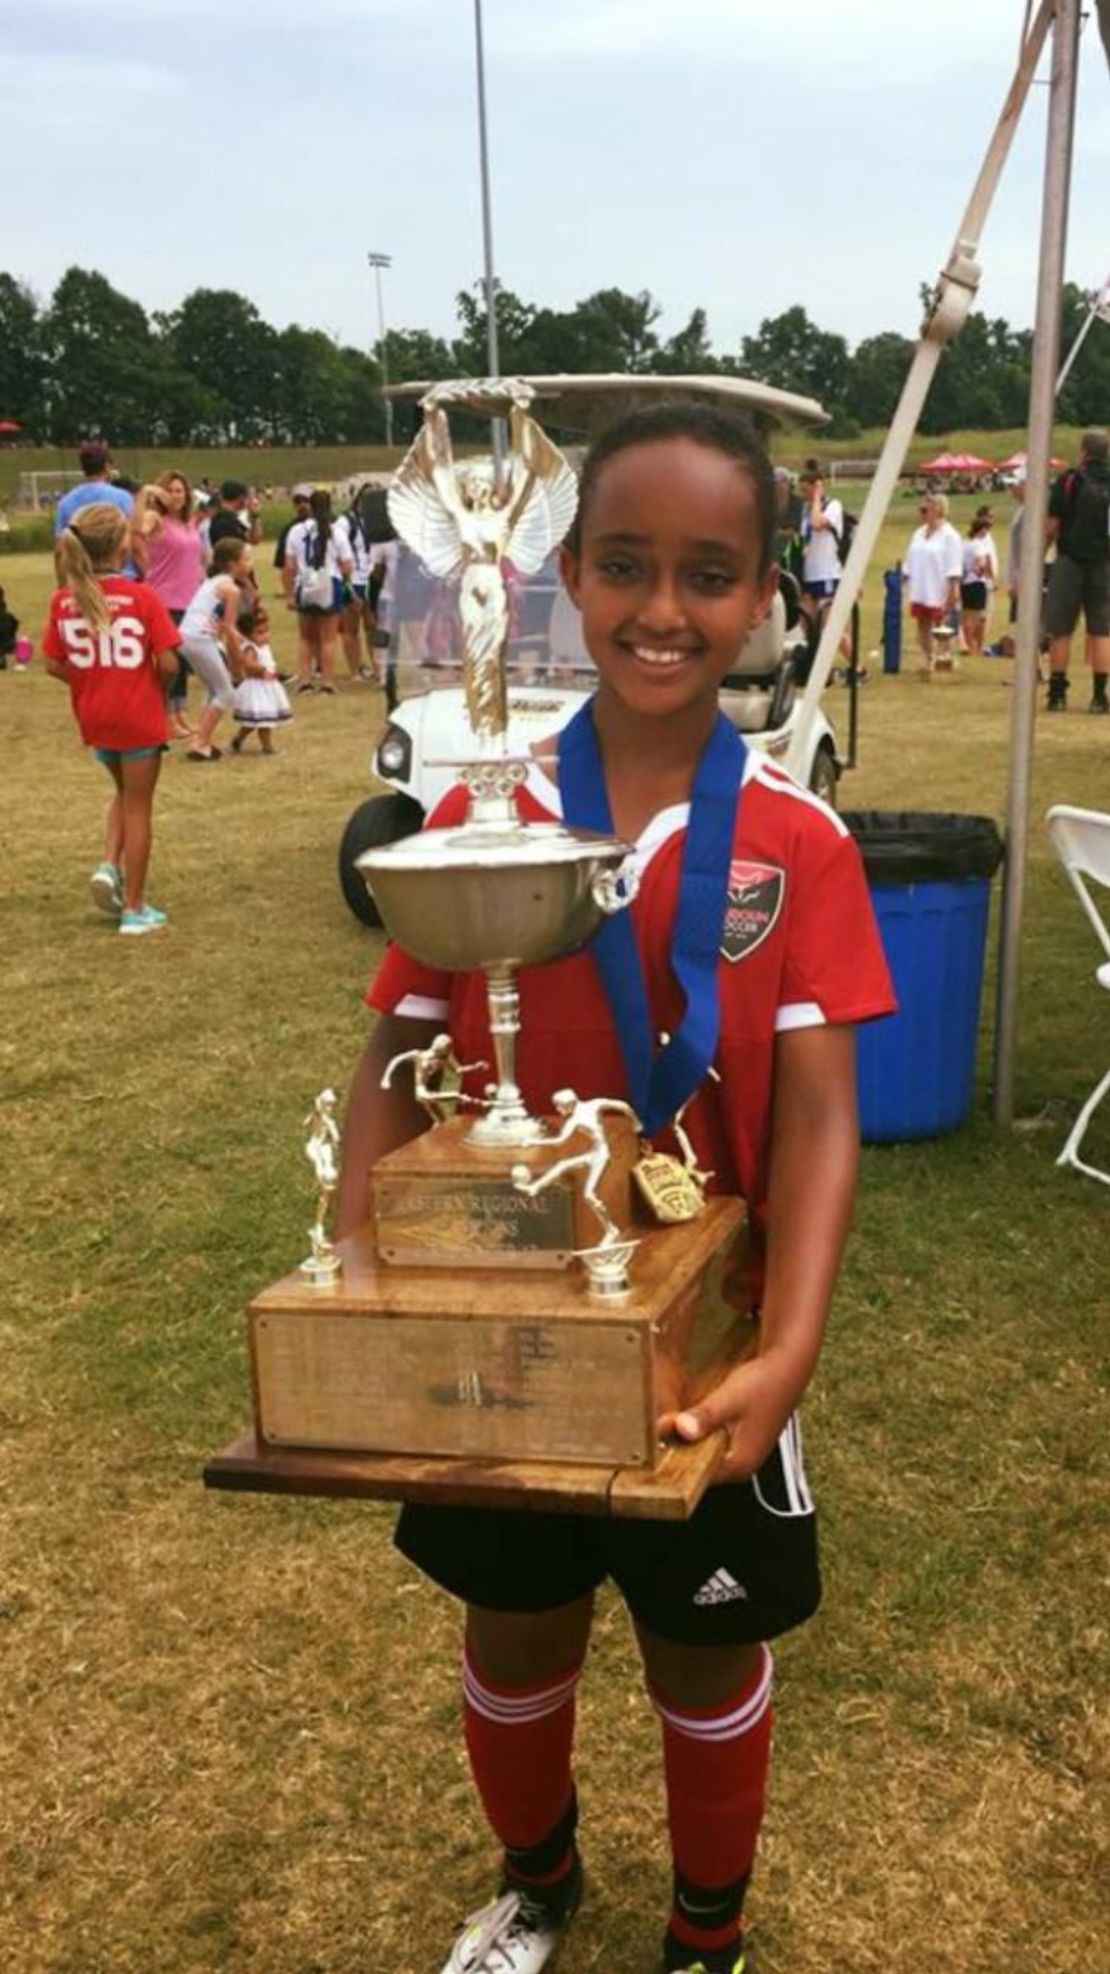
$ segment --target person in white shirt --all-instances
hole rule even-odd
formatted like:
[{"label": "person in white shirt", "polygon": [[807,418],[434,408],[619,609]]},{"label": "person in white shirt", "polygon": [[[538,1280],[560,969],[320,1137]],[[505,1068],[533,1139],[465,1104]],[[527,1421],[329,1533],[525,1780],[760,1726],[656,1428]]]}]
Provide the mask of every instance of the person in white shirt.
[{"label": "person in white shirt", "polygon": [[815,648],[823,621],[841,579],[842,567],[840,547],[844,529],[843,506],[838,500],[826,496],[818,462],[810,458],[804,462],[799,478],[802,507],[800,534],[802,547],[802,608],[808,623],[810,649]]},{"label": "person in white shirt", "polygon": [[356,682],[373,683],[376,675],[364,654],[362,639],[364,629],[368,642],[372,629],[367,612],[367,589],[370,572],[370,549],[356,496],[349,507],[335,522],[336,533],[345,535],[352,569],[348,598],[340,620],[340,632],[350,678]]},{"label": "person in white shirt", "polygon": [[963,545],[956,529],[948,522],[948,501],[944,495],[932,494],[924,497],[919,508],[922,523],[911,538],[903,564],[903,577],[907,587],[911,615],[915,623],[922,663],[919,669],[923,676],[932,676],[935,655],[934,630],[958,604],[963,562]]},{"label": "person in white shirt", "polygon": [[349,537],[332,518],[330,493],[318,488],[311,495],[309,520],[293,525],[287,538],[284,571],[285,604],[298,614],[298,693],[317,688],[324,693],[334,694],[334,663],[340,618],[353,569]]},{"label": "person in white shirt", "polygon": [[991,533],[993,514],[989,507],[981,506],[970,524],[968,537],[962,544],[962,559],[960,597],[961,607],[961,647],[964,654],[980,656],[984,650],[987,620],[992,596],[998,581],[999,568],[997,551]]}]

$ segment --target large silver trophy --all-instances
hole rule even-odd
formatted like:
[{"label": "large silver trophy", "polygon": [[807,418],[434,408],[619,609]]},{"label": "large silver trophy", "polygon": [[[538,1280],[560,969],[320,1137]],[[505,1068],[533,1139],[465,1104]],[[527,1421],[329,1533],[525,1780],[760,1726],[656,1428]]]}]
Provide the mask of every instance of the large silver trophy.
[{"label": "large silver trophy", "polygon": [[[332,1092],[316,1100],[306,1147],[318,1184],[309,1261],[255,1298],[249,1311],[255,1430],[210,1465],[212,1484],[322,1493],[380,1494],[672,1518],[691,1514],[711,1477],[720,1448],[661,1443],[659,1423],[710,1387],[741,1345],[737,1318],[720,1293],[721,1270],[742,1216],[738,1201],[704,1198],[705,1179],[679,1115],[674,1124],[681,1155],[645,1147],[631,1105],[611,1094],[575,1091],[573,1056],[547,1120],[530,1115],[516,1080],[517,970],[568,954],[632,897],[624,844],[613,837],[519,819],[515,797],[529,770],[507,747],[505,656],[509,619],[504,570],[534,573],[565,535],[577,492],[570,469],[528,413],[531,392],[518,381],[435,385],[423,401],[424,424],[393,485],[389,508],[398,533],[437,576],[458,578],[473,752],[458,768],[470,798],[464,822],[366,853],[359,861],[390,933],[418,960],[438,969],[485,972],[495,1064],[459,1062],[448,1032],[398,1054],[384,1067],[384,1084],[408,1073],[431,1128],[378,1159],[369,1174],[367,1221],[332,1249],[326,1222],[336,1175]],[[506,420],[509,442],[497,466],[452,461],[447,406]]]},{"label": "large silver trophy", "polygon": [[[544,1141],[548,1127],[528,1112],[515,1077],[515,1048],[519,1025],[518,967],[551,961],[587,942],[605,914],[625,907],[634,893],[625,844],[615,837],[519,820],[513,796],[528,774],[528,762],[508,753],[505,665],[509,613],[503,564],[526,576],[534,574],[562,540],[574,516],[578,488],[571,468],[527,410],[534,393],[520,379],[437,383],[422,401],[423,426],[389,490],[389,513],[398,534],[436,577],[459,579],[465,701],[474,738],[473,758],[459,763],[459,776],[470,792],[469,812],[462,828],[436,829],[364,854],[359,860],[389,932],[408,952],[427,965],[452,971],[485,972],[497,1076],[488,1103],[467,1133],[475,1147],[526,1147]],[[453,461],[448,406],[508,421],[509,445],[502,462]]]}]

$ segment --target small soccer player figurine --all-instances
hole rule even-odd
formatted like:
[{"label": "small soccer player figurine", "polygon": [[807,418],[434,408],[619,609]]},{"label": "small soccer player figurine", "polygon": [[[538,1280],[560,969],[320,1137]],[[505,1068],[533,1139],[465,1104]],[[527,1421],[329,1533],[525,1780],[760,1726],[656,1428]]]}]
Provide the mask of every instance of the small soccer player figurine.
[{"label": "small soccer player figurine", "polygon": [[459,1103],[478,1103],[482,1100],[472,1098],[457,1088],[444,1089],[444,1078],[449,1075],[454,1079],[489,1067],[484,1061],[461,1065],[454,1054],[450,1036],[441,1032],[427,1048],[409,1050],[394,1056],[387,1065],[381,1079],[381,1088],[390,1089],[395,1071],[403,1064],[412,1062],[414,1095],[436,1125],[451,1116]]},{"label": "small soccer player figurine", "polygon": [[629,1117],[636,1129],[640,1127],[635,1112],[624,1101],[600,1098],[582,1100],[569,1088],[553,1093],[553,1107],[564,1120],[562,1127],[548,1142],[552,1145],[563,1144],[580,1131],[590,1142],[581,1152],[564,1157],[533,1177],[525,1164],[513,1166],[511,1176],[516,1190],[532,1198],[556,1180],[573,1171],[583,1171],[582,1197],[592,1210],[602,1229],[600,1247],[605,1249],[627,1243],[627,1235],[615,1224],[597,1190],[611,1157],[611,1151],[601,1118],[605,1113]]},{"label": "small soccer player figurine", "polygon": [[341,1271],[342,1264],[327,1232],[327,1220],[339,1177],[338,1155],[340,1143],[339,1127],[335,1116],[336,1092],[327,1087],[315,1099],[311,1110],[302,1121],[307,1134],[304,1150],[317,1180],[317,1196],[314,1222],[310,1230],[311,1254],[301,1265],[301,1271],[313,1281],[323,1283],[333,1280]]}]

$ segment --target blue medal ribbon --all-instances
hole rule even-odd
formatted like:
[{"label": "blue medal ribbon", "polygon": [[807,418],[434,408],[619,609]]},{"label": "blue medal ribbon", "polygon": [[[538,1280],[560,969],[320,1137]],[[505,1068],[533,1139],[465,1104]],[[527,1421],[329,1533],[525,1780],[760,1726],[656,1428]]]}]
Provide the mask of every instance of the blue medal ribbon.
[{"label": "blue medal ribbon", "polygon": [[[716,1053],[720,1022],[717,973],[737,812],[747,750],[743,739],[720,712],[697,764],[682,858],[678,901],[671,947],[671,963],[687,1003],[679,1026],[664,1050],[657,1052],[643,967],[629,912],[625,909],[604,920],[589,946],[601,975],[625,1064],[629,1096],[647,1137],[669,1122],[703,1082]],[[559,784],[566,824],[612,834],[613,826],[591,700],[572,719],[559,737]]]}]

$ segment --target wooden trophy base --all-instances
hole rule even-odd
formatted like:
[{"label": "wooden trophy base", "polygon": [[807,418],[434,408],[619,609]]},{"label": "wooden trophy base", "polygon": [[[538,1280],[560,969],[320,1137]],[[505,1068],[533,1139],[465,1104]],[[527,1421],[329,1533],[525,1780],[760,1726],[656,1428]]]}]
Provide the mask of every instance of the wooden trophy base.
[{"label": "wooden trophy base", "polygon": [[[565,1150],[578,1149],[578,1140],[554,1153],[550,1139],[525,1148],[477,1147],[467,1141],[474,1113],[462,1112],[379,1159],[370,1175],[370,1223],[375,1253],[387,1264],[407,1267],[497,1270],[568,1269],[577,1249],[595,1246],[601,1230],[573,1175],[559,1179],[532,1198],[513,1187],[511,1169],[519,1165],[536,1175]],[[630,1173],[640,1149],[632,1121],[612,1115],[604,1120],[611,1157],[598,1191],[615,1224],[627,1227],[632,1217]]]},{"label": "wooden trophy base", "polygon": [[720,1290],[721,1263],[734,1242],[744,1212],[738,1200],[716,1197],[695,1222],[643,1231],[631,1264],[631,1297],[615,1310],[588,1302],[579,1271],[462,1270],[390,1265],[377,1259],[369,1226],[338,1246],[344,1268],[335,1283],[310,1289],[296,1271],[266,1290],[249,1307],[255,1430],[209,1461],[205,1483],[222,1489],[411,1499],[678,1519],[691,1514],[721,1458],[723,1434],[695,1446],[659,1444],[656,1418],[698,1398],[753,1344],[752,1326],[724,1303]]}]

